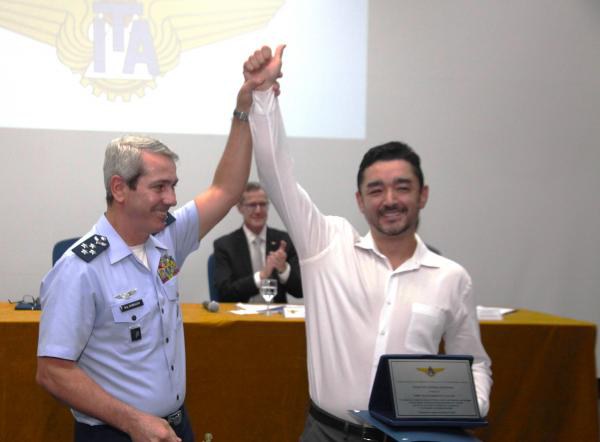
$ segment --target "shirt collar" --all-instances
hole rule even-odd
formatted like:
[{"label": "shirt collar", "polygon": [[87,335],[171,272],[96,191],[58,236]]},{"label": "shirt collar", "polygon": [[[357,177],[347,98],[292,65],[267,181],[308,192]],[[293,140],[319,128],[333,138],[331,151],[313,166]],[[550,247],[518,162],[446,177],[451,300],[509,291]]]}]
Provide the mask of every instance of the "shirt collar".
[{"label": "shirt collar", "polygon": [[257,237],[260,238],[263,243],[266,243],[266,231],[267,229],[266,224],[258,235],[253,232],[252,232],[244,223],[242,227],[248,241],[248,243],[252,243]]},{"label": "shirt collar", "polygon": [[[107,251],[111,264],[113,264],[132,254],[131,250],[119,234],[109,222],[105,215],[102,215],[94,228],[95,232],[104,236],[108,239],[110,246]],[[146,243],[148,246],[166,250],[168,248],[154,235],[150,235]]]},{"label": "shirt collar", "polygon": [[[441,266],[440,259],[444,259],[443,258],[429,250],[418,234],[414,234],[417,241],[417,246],[413,255],[396,270],[409,270],[418,268],[421,266],[432,267],[436,268]],[[371,231],[369,231],[366,235],[362,237],[355,243],[355,247],[370,251],[387,260],[387,259],[378,249],[373,239]]]}]

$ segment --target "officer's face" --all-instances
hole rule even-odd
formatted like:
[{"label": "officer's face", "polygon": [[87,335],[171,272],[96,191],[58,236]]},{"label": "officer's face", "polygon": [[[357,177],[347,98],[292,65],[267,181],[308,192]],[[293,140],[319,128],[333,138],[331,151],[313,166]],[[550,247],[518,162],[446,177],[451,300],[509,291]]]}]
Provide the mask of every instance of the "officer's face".
[{"label": "officer's face", "polygon": [[124,209],[131,224],[130,228],[135,228],[141,234],[145,236],[161,231],[165,226],[168,210],[177,204],[175,192],[175,187],[178,181],[175,164],[173,160],[163,155],[143,152],[142,156],[144,172],[139,178],[135,189],[127,188],[125,194],[125,200]]}]

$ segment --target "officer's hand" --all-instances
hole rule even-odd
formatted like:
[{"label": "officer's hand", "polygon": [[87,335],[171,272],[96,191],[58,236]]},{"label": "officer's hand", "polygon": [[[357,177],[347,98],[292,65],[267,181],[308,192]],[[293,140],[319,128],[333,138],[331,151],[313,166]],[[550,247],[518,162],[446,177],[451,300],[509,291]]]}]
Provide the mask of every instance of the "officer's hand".
[{"label": "officer's hand", "polygon": [[277,95],[279,92],[279,85],[276,80],[282,76],[281,68],[282,66],[282,56],[286,45],[281,45],[276,48],[274,55],[268,46],[264,46],[253,53],[244,64],[243,69],[244,73],[244,77],[247,81],[253,79],[257,85],[257,89],[262,90],[266,90],[273,86]]},{"label": "officer's hand", "polygon": [[181,440],[175,433],[166,420],[152,415],[140,413],[133,428],[130,430],[129,434],[133,442],[181,442]]}]

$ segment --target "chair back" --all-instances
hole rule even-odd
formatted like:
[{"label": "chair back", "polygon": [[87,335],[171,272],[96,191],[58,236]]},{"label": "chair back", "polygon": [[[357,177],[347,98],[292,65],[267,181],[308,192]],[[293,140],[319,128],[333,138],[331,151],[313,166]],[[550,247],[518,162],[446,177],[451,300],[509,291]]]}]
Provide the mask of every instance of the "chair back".
[{"label": "chair back", "polygon": [[79,236],[74,238],[70,238],[59,241],[54,245],[52,252],[52,266],[56,265],[55,264],[60,258],[75,242],[79,240]]},{"label": "chair back", "polygon": [[219,301],[218,292],[214,284],[215,259],[214,253],[209,255],[207,263],[207,271],[208,277],[209,295],[211,301]]}]

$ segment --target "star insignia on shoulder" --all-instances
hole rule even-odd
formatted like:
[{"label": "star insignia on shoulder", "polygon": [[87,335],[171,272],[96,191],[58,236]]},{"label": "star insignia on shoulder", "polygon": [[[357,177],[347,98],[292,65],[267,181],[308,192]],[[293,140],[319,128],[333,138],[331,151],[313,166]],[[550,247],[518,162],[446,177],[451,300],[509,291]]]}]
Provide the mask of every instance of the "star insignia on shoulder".
[{"label": "star insignia on shoulder", "polygon": [[[169,226],[171,224],[176,221],[176,218],[169,212],[168,211],[166,216],[165,223],[165,227]],[[156,232],[152,234],[155,235],[159,233],[160,232]]]},{"label": "star insignia on shoulder", "polygon": [[170,225],[171,224],[176,221],[176,218],[169,212],[167,212],[167,217],[165,221],[166,226]]},{"label": "star insignia on shoulder", "polygon": [[75,254],[83,260],[88,263],[94,259],[107,249],[109,245],[108,239],[104,236],[100,235],[92,235],[76,247],[72,249]]}]

